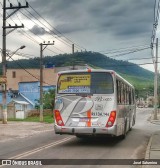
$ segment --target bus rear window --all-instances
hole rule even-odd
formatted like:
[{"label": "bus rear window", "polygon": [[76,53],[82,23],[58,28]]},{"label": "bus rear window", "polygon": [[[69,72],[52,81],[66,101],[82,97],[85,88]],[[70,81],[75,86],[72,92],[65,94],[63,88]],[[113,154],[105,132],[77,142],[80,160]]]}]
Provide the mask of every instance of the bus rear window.
[{"label": "bus rear window", "polygon": [[59,77],[58,84],[57,89],[58,87],[58,93],[67,93],[67,94],[71,93],[75,93],[79,94],[83,93],[88,94],[112,94],[114,90],[112,75],[110,73],[104,72],[94,72],[90,73],[75,73],[63,74]]}]

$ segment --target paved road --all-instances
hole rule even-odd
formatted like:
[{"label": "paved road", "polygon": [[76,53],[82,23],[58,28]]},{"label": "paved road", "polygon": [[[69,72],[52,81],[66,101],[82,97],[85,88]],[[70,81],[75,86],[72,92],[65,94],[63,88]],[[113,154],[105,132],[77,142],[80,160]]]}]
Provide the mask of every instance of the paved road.
[{"label": "paved road", "polygon": [[[150,115],[151,110],[147,109],[137,109],[137,115],[136,124],[134,128],[128,134],[125,140],[120,140],[113,138],[98,138],[82,140],[77,138],[73,136],[63,135],[56,135],[51,131],[40,134],[30,137],[23,139],[19,139],[15,141],[10,141],[3,143],[3,147],[0,142],[0,158],[6,158],[33,159],[97,159],[94,161],[98,163],[100,159],[143,159],[144,157],[147,144],[148,144],[149,138],[153,132],[158,130],[160,126],[152,124],[147,120]],[[123,167],[126,168],[134,166],[118,166],[114,165],[110,166],[103,165],[95,165],[94,167]],[[75,168],[80,166],[73,165],[53,166],[46,166],[49,167],[63,167],[67,168],[71,167]],[[80,167],[85,167],[89,168],[94,166],[92,165],[86,165]],[[25,152],[30,151],[29,154]],[[133,167],[138,167],[137,165]]]}]

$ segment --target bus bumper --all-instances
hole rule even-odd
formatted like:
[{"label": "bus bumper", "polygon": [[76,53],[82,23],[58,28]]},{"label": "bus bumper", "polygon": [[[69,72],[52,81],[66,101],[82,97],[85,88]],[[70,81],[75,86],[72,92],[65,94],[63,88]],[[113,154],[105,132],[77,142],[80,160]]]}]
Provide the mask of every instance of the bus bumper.
[{"label": "bus bumper", "polygon": [[88,135],[106,135],[117,136],[117,125],[115,125],[109,128],[103,127],[105,128],[93,127],[95,128],[91,127],[64,127],[63,125],[63,127],[56,125],[54,125],[55,133],[58,134],[64,134],[77,135],[81,134],[85,135],[83,134]]}]

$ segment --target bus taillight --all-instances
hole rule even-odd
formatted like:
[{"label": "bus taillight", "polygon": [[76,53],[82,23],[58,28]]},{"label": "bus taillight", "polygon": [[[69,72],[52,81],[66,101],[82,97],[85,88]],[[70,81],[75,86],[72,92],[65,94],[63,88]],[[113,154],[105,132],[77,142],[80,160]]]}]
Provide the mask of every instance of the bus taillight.
[{"label": "bus taillight", "polygon": [[116,111],[112,111],[110,114],[109,118],[107,122],[106,127],[112,127],[115,121],[116,117]]},{"label": "bus taillight", "polygon": [[64,125],[62,118],[60,114],[60,111],[58,110],[54,110],[54,114],[57,125],[61,126],[65,126]]}]

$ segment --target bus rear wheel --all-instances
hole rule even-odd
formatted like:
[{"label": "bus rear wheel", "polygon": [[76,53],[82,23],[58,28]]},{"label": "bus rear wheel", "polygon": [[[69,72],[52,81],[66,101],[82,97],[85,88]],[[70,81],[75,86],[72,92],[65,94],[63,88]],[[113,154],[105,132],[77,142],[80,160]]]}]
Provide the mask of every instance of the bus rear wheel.
[{"label": "bus rear wheel", "polygon": [[81,134],[76,134],[77,139],[78,138],[83,138],[81,139],[86,138],[89,136]]},{"label": "bus rear wheel", "polygon": [[122,140],[126,138],[127,132],[127,123],[125,121],[124,127],[124,131],[122,135],[120,135],[120,139],[122,139]]}]

